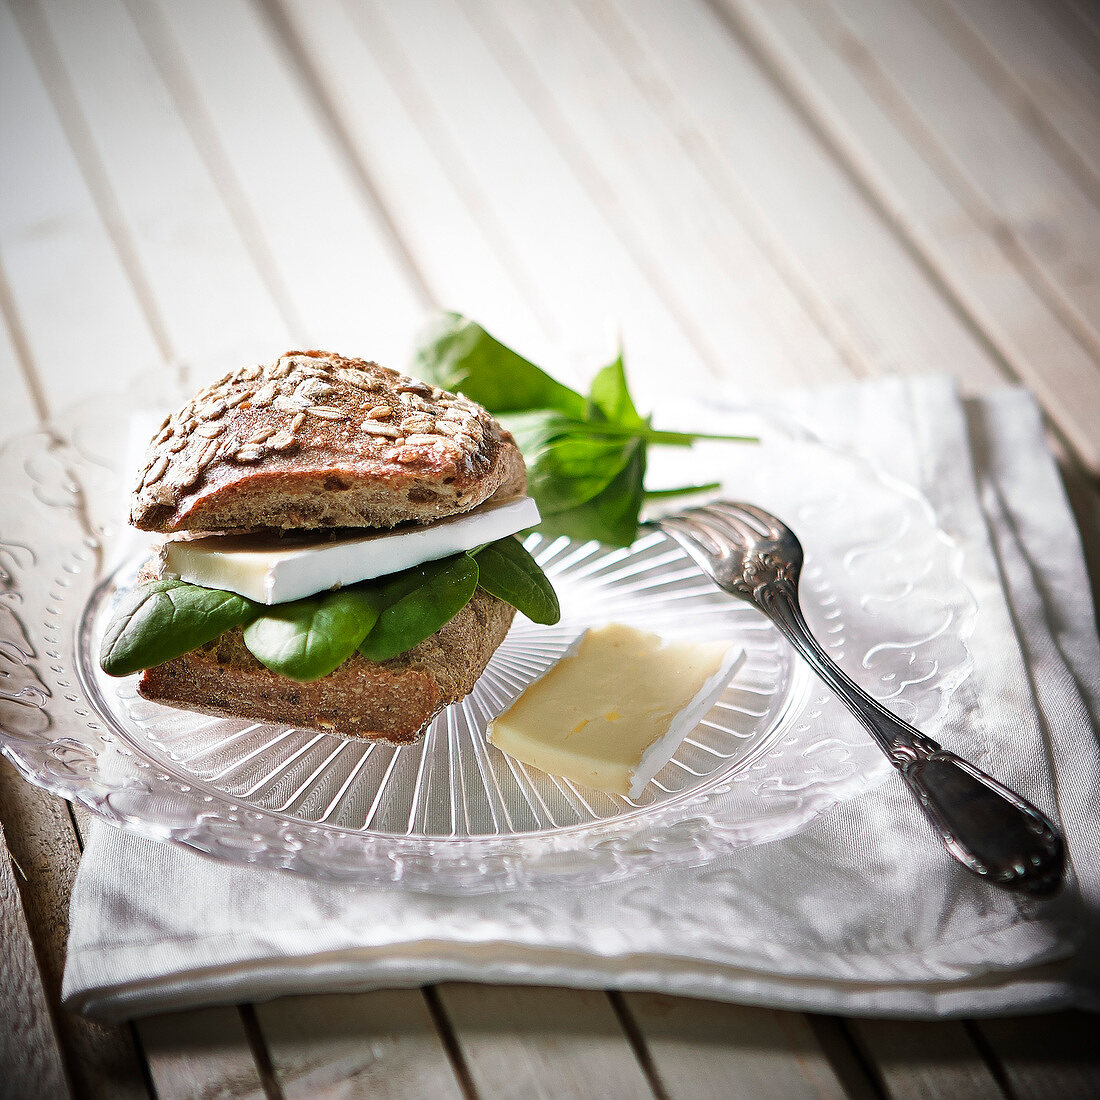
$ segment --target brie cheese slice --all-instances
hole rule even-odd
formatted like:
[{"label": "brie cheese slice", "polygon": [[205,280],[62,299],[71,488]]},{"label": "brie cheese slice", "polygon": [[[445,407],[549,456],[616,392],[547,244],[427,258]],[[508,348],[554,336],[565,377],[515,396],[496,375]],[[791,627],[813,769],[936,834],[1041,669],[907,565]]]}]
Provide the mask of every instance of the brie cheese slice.
[{"label": "brie cheese slice", "polygon": [[200,586],[232,591],[266,605],[285,603],[330,589],[386,575],[501,539],[538,524],[541,517],[533,498],[525,497],[499,503],[487,502],[466,513],[425,524],[325,541],[317,534],[213,536],[167,542],[164,547],[164,570]]},{"label": "brie cheese slice", "polygon": [[618,623],[584,632],[559,661],[488,725],[488,740],[504,752],[539,769],[591,787],[635,798],[673,755],[681,742],[716,702],[745,657],[741,650],[727,641],[698,642],[669,640]]}]

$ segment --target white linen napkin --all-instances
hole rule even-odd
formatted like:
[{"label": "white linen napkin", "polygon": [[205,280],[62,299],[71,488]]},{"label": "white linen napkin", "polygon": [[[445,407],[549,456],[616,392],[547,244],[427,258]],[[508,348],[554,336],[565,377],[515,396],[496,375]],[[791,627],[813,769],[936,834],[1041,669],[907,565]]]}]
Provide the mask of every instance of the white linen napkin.
[{"label": "white linen napkin", "polygon": [[921,491],[964,553],[965,581],[979,604],[970,646],[975,671],[955,692],[940,740],[1014,786],[1062,823],[1068,839],[1070,877],[1063,894],[1048,903],[1019,899],[977,881],[950,861],[924,826],[904,784],[892,774],[879,788],[836,807],[797,836],[736,852],[697,869],[677,869],[586,889],[544,888],[456,898],[333,884],[221,862],[96,825],[75,884],[63,995],[68,1007],[112,1020],[204,1004],[261,1000],[290,993],[360,990],[458,980],[644,989],[778,1007],[852,1014],[927,1017],[1100,1007],[1100,754],[1095,731],[1100,705],[1100,651],[1080,544],[1032,399],[1016,388],[964,403],[945,379],[895,379],[793,395],[788,404],[831,443],[852,448]]}]

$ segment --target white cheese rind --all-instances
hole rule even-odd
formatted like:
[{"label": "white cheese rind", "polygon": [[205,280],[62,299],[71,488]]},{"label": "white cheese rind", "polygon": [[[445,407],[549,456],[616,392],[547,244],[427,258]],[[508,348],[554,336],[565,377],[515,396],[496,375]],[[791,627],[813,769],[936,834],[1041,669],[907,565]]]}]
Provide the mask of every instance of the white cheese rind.
[{"label": "white cheese rind", "polygon": [[637,799],[648,784],[673,756],[682,741],[693,730],[719,699],[732,678],[744,662],[745,655],[742,649],[731,647],[718,671],[706,681],[688,705],[678,712],[665,735],[646,749],[631,776],[630,799]]},{"label": "white cheese rind", "polygon": [[680,743],[716,701],[744,658],[741,650],[727,642],[691,642],[668,640],[615,623],[581,634],[559,660],[488,726],[489,742],[527,764],[586,785],[635,798],[673,755]]},{"label": "white cheese rind", "polygon": [[197,539],[168,541],[164,548],[165,569],[196,585],[229,590],[266,605],[285,603],[340,586],[384,576],[503,538],[538,524],[540,517],[534,500],[527,497],[500,503],[487,502],[467,513],[438,520],[428,524],[321,543],[292,536],[212,536]]}]

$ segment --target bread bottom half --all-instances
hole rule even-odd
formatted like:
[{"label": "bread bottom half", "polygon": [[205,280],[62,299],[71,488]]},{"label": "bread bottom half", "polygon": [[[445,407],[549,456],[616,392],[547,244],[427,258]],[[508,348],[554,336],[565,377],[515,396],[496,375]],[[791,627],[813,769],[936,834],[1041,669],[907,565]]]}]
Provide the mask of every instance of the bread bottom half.
[{"label": "bread bottom half", "polygon": [[400,744],[416,742],[433,716],[447,705],[467,695],[508,632],[516,610],[508,604],[479,588],[470,602],[449,623],[408,652],[379,664],[356,653],[330,675],[308,683],[298,683],[268,670],[246,649],[241,628],[237,627],[199,649],[143,672],[138,689],[143,698],[170,706],[232,718],[245,718]]}]

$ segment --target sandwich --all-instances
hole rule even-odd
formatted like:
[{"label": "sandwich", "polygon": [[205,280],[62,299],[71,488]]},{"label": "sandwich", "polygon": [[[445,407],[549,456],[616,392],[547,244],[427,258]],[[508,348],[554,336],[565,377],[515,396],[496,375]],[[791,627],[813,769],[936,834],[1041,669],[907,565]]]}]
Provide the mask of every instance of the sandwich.
[{"label": "sandwich", "polygon": [[119,601],[103,638],[101,665],[112,676],[142,672],[137,691],[152,702],[223,716],[273,722],[402,744],[417,740],[436,712],[467,695],[509,630],[517,608],[537,622],[556,622],[560,613],[552,586],[515,535],[539,523],[538,510],[526,493],[526,466],[512,436],[482,406],[372,362],[317,351],[289,352],[268,366],[245,366],[205,389],[164,421],[150,443],[134,494],[131,521],[138,528],[164,537],[157,554]]}]

